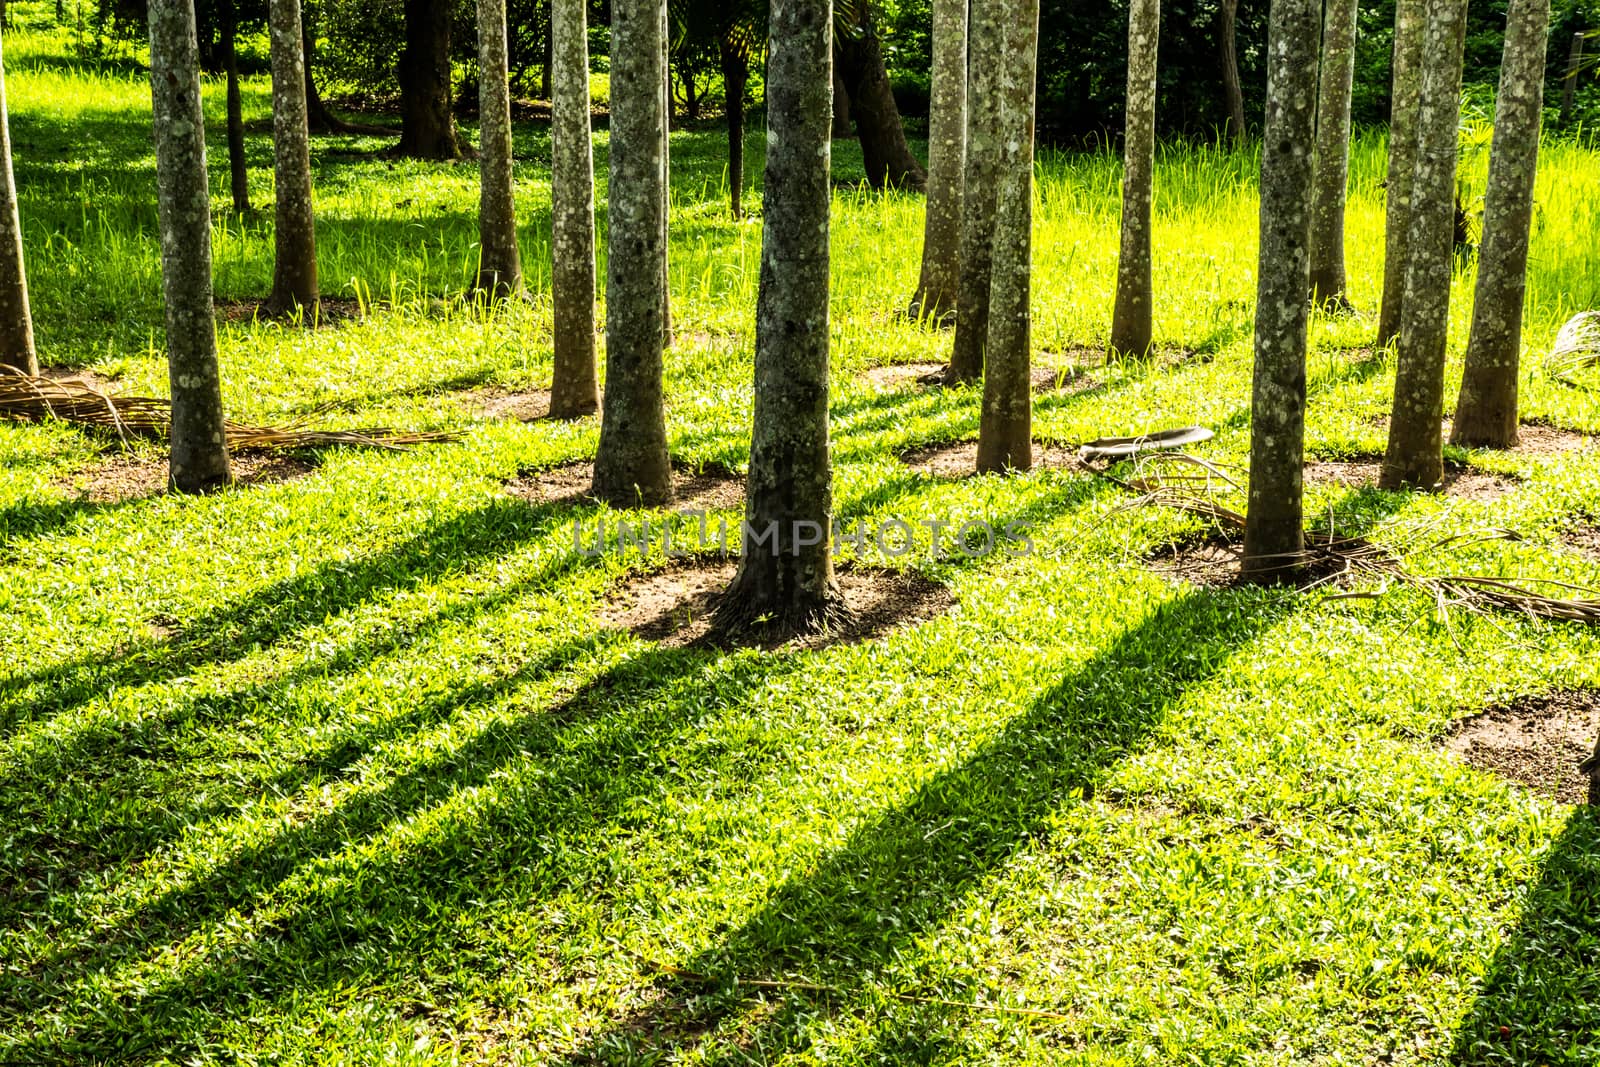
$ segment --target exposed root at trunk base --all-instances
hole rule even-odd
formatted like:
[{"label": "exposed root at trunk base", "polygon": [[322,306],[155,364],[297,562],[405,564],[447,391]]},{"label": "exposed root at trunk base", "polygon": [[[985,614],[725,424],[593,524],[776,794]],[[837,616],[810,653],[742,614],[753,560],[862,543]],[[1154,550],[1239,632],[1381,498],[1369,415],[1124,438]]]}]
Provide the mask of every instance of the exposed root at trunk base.
[{"label": "exposed root at trunk base", "polygon": [[839,562],[835,567],[840,596],[781,616],[765,615],[750,604],[730,602],[727,596],[737,570],[737,560],[718,556],[694,556],[630,575],[610,593],[596,615],[603,624],[673,647],[817,649],[863,642],[935,617],[951,609],[956,601],[946,586],[913,572]]}]

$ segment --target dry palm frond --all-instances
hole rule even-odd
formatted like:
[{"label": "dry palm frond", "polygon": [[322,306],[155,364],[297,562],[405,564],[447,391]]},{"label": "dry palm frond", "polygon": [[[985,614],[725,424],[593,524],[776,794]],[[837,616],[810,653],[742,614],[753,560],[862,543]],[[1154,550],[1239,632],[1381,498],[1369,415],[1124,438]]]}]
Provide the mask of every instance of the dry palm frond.
[{"label": "dry palm frond", "polygon": [[[130,437],[165,438],[171,429],[170,401],[157,398],[108,394],[82,378],[55,379],[28,375],[13,367],[0,367],[0,419],[24,422],[60,421],[113,433],[125,443]],[[449,432],[409,432],[380,427],[349,430],[314,430],[299,422],[280,427],[259,427],[228,422],[225,427],[227,445],[231,451],[277,451],[332,446],[373,447],[398,450],[419,444],[457,440],[459,435]]]},{"label": "dry palm frond", "polygon": [[[1418,575],[1405,568],[1405,559],[1432,553],[1452,553],[1486,542],[1522,540],[1521,535],[1510,529],[1491,528],[1438,536],[1433,522],[1400,532],[1400,545],[1383,545],[1336,532],[1330,519],[1327,531],[1308,531],[1303,552],[1281,559],[1281,570],[1297,572],[1303,589],[1315,588],[1351,577],[1378,578],[1385,587],[1397,584],[1424,592],[1435,602],[1442,616],[1455,607],[1474,612],[1507,612],[1535,619],[1600,624],[1600,590],[1544,579],[1522,580],[1458,574]],[[1102,474],[1111,482],[1140,495],[1123,507],[1166,507],[1205,519],[1224,540],[1223,549],[1235,556],[1242,554],[1234,540],[1243,532],[1246,517],[1214,500],[1219,478],[1237,489],[1237,483],[1214,464],[1179,453],[1142,459],[1128,481]],[[1336,600],[1379,595],[1375,593],[1344,593],[1329,597]],[[1188,464],[1204,470],[1203,476],[1179,471]],[[1256,571],[1276,569],[1257,565]]]},{"label": "dry palm frond", "polygon": [[1600,312],[1588,311],[1573,317],[1560,330],[1551,351],[1544,361],[1543,370],[1548,377],[1573,385],[1579,384],[1570,377],[1576,372],[1600,362]]}]

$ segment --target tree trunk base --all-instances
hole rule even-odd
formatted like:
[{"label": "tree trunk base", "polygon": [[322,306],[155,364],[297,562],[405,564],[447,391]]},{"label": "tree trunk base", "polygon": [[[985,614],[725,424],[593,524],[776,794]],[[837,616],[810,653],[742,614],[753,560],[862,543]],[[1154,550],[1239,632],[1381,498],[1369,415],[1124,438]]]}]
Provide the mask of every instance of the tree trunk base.
[{"label": "tree trunk base", "polygon": [[823,594],[786,588],[785,583],[768,580],[767,570],[741,565],[735,578],[719,600],[706,641],[711,644],[745,644],[776,645],[795,638],[825,633],[843,628],[855,620],[855,614],[835,584]]},{"label": "tree trunk base", "polygon": [[955,328],[957,313],[957,302],[954,294],[940,294],[922,290],[915,294],[909,304],[906,313],[907,318],[916,321],[924,321],[929,325],[941,330]]}]

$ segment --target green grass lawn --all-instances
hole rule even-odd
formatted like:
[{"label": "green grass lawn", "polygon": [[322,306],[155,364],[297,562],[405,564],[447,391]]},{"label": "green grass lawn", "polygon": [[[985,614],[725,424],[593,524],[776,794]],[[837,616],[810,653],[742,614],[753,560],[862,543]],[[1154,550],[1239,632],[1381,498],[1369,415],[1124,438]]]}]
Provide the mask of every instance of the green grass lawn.
[{"label": "green grass lawn", "polygon": [[[0,1063],[570,1063],[1593,1064],[1600,1061],[1600,820],[1458,762],[1437,744],[1452,722],[1496,700],[1600,682],[1600,639],[1589,629],[1451,612],[1404,588],[1347,602],[1287,591],[1193,588],[1150,573],[1140,557],[1193,527],[1071,469],[952,481],[909,473],[897,454],[976,434],[979,389],[880,389],[865,372],[887,362],[942,360],[949,338],[900,318],[918,270],[921,201],[862,190],[854,146],[835,146],[833,416],[838,511],[852,519],[1032,521],[1031,557],[869,559],[947,583],[957,609],[868,643],[813,652],[720,652],[655,645],[595,621],[611,589],[654,562],[575,554],[570,524],[600,510],[525,503],[503,489],[518,472],[591,455],[598,425],[525,423],[476,415],[463,389],[548,385],[548,139],[544,129],[517,129],[519,209],[535,303],[492,314],[458,300],[475,264],[476,169],[388,160],[383,139],[319,138],[314,147],[324,293],[364,302],[365,318],[315,332],[243,319],[220,328],[225,403],[238,419],[288,421],[331,404],[325,422],[461,429],[463,441],[396,454],[328,450],[307,478],[201,496],[94,504],[73,485],[112,443],[54,424],[0,432]],[[126,391],[164,393],[148,86],[138,72],[75,66],[60,36],[37,28],[6,36],[9,101],[41,359],[113,376]],[[1253,157],[1198,147],[1166,150],[1158,170],[1157,338],[1200,358],[1102,371],[1098,389],[1039,398],[1037,432],[1062,443],[1199,422],[1219,432],[1199,453],[1218,462],[1245,458],[1256,231]],[[672,287],[680,340],[667,359],[668,429],[676,455],[742,467],[747,449],[760,223],[728,222],[717,133],[675,135]],[[1386,543],[1501,526],[1523,537],[1413,561],[1415,569],[1600,582],[1600,562],[1561,544],[1560,520],[1600,512],[1600,450],[1555,457],[1455,453],[1525,479],[1495,502],[1313,487],[1312,515]],[[1105,340],[1114,282],[1118,164],[1109,155],[1046,155],[1040,161],[1035,337],[1040,363]],[[1382,140],[1363,136],[1353,159],[1350,253],[1357,316],[1313,322],[1310,449],[1330,457],[1381,449],[1394,356],[1351,357],[1373,332],[1381,264]],[[1600,157],[1567,144],[1547,151],[1529,300],[1530,369],[1568,313],[1600,302]],[[221,127],[211,129],[218,300],[261,299],[271,278],[270,216],[228,220]],[[1598,395],[1546,383],[1530,370],[1523,383],[1528,416],[1600,432]],[[246,83],[253,199],[271,201],[267,83]],[[1471,268],[1459,278],[1450,397],[1458,380]]]}]

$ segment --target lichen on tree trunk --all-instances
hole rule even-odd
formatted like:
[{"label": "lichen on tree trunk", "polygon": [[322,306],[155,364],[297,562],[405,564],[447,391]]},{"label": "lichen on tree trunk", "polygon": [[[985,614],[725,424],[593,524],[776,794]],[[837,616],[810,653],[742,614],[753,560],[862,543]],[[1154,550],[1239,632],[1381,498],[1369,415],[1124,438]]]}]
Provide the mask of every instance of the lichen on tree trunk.
[{"label": "lichen on tree trunk", "polygon": [[909,313],[914,319],[926,316],[937,321],[954,321],[959,283],[959,246],[966,143],[967,0],[935,0],[933,7],[933,56],[929,127],[929,156],[924,239],[918,288],[911,301]]},{"label": "lichen on tree trunk", "polygon": [[831,548],[832,481],[828,426],[829,362],[829,250],[832,0],[772,0],[772,50],[767,73],[768,147],[764,182],[764,227],[756,328],[755,399],[745,527],[738,570],[719,605],[715,620],[718,633],[731,635],[757,628],[768,639],[824,629],[849,613],[835,579]]},{"label": "lichen on tree trunk", "polygon": [[505,0],[477,0],[480,84],[479,95],[480,129],[480,203],[479,214],[480,260],[474,287],[493,300],[520,294],[523,287],[521,260],[516,230],[506,12]]},{"label": "lichen on tree trunk", "polygon": [[1385,234],[1385,262],[1377,341],[1383,347],[1398,341],[1404,297],[1406,267],[1409,259],[1409,243],[1417,153],[1417,125],[1421,80],[1423,33],[1426,20],[1426,0],[1397,0],[1394,37],[1392,95],[1389,131]]},{"label": "lichen on tree trunk", "polygon": [[1423,52],[1429,59],[1423,73],[1418,122],[1418,149],[1397,369],[1388,443],[1379,482],[1382,489],[1435,488],[1443,478],[1442,434],[1444,378],[1452,277],[1458,128],[1467,0],[1429,0]]},{"label": "lichen on tree trunk", "polygon": [[319,299],[302,34],[300,0],[270,0],[269,28],[272,71],[275,193],[275,258],[273,287],[265,308],[269,314],[287,314],[303,308],[313,320]]},{"label": "lichen on tree trunk", "polygon": [[1483,233],[1471,329],[1465,357],[1465,369],[1453,425],[1453,445],[1510,448],[1518,443],[1518,386],[1523,312],[1542,115],[1545,48],[1550,18],[1550,0],[1512,0],[1509,9],[1484,210]]},{"label": "lichen on tree trunk", "polygon": [[1310,211],[1317,99],[1317,57],[1321,6],[1318,0],[1274,0],[1270,13],[1268,89],[1261,170],[1260,239],[1251,420],[1250,472],[1243,560],[1243,574],[1251,580],[1274,583],[1294,576],[1303,554],[1303,473],[1309,273]]},{"label": "lichen on tree trunk", "polygon": [[166,334],[171,392],[170,485],[179,492],[197,492],[231,481],[217,359],[211,273],[211,217],[193,0],[150,0],[148,12],[158,201]]},{"label": "lichen on tree trunk", "polygon": [[998,178],[992,266],[992,281],[977,462],[980,473],[1032,469],[1030,350],[1031,344],[1031,284],[1035,111],[1035,75],[1037,59],[1039,0],[1003,0],[1006,39],[1003,69],[1001,169]]},{"label": "lichen on tree trunk", "polygon": [[1117,285],[1109,345],[1113,356],[1144,357],[1152,345],[1152,213],[1157,63],[1160,17],[1160,0],[1132,0],[1129,11],[1128,58],[1125,132],[1125,156]]},{"label": "lichen on tree trunk", "polygon": [[17,195],[12,166],[12,151],[3,64],[0,58],[0,363],[35,376],[39,371],[32,323]]},{"label": "lichen on tree trunk", "polygon": [[1319,303],[1343,307],[1348,305],[1346,294],[1345,225],[1351,126],[1351,105],[1357,26],[1358,0],[1327,0],[1324,27],[1316,138],[1316,173],[1313,197],[1311,244],[1311,288]]},{"label": "lichen on tree trunk", "polygon": [[993,236],[1000,159],[1001,67],[1005,29],[999,3],[985,3],[972,6],[969,27],[969,64],[966,151],[960,231],[959,289],[957,295],[957,320],[947,378],[954,382],[977,380],[982,373],[988,332]]},{"label": "lichen on tree trunk", "polygon": [[592,414],[598,407],[595,329],[596,274],[593,161],[585,0],[554,0],[552,12],[553,55],[552,92],[552,287],[554,346],[550,414],[556,418],[575,418]]},{"label": "lichen on tree trunk", "polygon": [[656,506],[670,502],[672,493],[662,394],[665,301],[664,220],[666,172],[662,0],[617,0],[613,3],[608,250],[606,305],[606,392],[594,473],[593,495],[617,506]]}]

